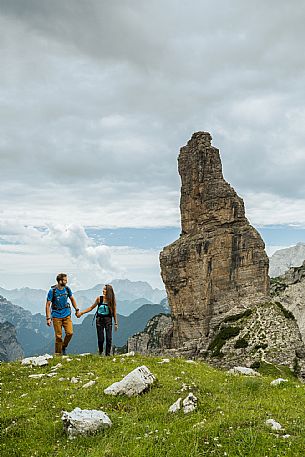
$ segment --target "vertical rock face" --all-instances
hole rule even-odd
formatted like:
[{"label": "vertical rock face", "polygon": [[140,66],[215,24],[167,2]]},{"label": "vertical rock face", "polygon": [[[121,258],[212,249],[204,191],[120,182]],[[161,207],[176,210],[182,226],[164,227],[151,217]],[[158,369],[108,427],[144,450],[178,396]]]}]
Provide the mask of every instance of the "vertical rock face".
[{"label": "vertical rock face", "polygon": [[0,323],[0,361],[13,361],[22,358],[24,354],[22,349],[20,345],[17,340],[15,327],[9,322]]},{"label": "vertical rock face", "polygon": [[265,300],[269,293],[268,258],[264,250],[264,243],[257,231],[251,226],[246,218],[243,201],[223,178],[219,150],[211,145],[211,135],[206,132],[196,132],[186,146],[181,148],[178,160],[182,184],[180,205],[182,230],[179,240],[164,248],[160,255],[161,273],[167,292],[173,320],[173,330],[172,347],[178,347],[187,341],[200,339],[203,345],[208,344],[215,328],[228,312],[251,307]]}]

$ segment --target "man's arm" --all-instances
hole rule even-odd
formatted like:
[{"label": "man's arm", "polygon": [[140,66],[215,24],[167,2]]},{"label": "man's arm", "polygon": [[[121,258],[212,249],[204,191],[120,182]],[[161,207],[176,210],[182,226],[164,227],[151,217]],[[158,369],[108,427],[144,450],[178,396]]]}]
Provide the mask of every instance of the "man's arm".
[{"label": "man's arm", "polygon": [[78,309],[77,304],[75,299],[72,295],[70,298],[70,300],[77,314],[78,311],[79,313],[79,307]]},{"label": "man's arm", "polygon": [[52,325],[51,314],[51,309],[50,311],[51,303],[53,303],[49,300],[47,300],[46,303],[46,317],[47,325],[50,326]]}]

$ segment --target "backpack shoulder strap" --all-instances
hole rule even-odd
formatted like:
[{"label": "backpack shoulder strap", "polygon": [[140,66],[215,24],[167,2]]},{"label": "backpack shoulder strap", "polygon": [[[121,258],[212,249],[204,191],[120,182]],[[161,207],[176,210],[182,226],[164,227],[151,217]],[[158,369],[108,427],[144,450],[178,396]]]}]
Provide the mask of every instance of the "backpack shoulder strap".
[{"label": "backpack shoulder strap", "polygon": [[55,295],[56,287],[58,286],[54,285],[52,287],[51,285],[52,293],[52,305],[55,301]]}]

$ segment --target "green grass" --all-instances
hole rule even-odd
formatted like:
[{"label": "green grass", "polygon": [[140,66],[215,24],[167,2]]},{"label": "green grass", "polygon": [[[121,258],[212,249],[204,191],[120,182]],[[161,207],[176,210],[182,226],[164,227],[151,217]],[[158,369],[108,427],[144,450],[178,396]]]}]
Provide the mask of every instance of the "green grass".
[{"label": "green grass", "polygon": [[[304,456],[305,416],[305,389],[285,368],[262,365],[262,378],[236,377],[202,363],[188,364],[184,359],[171,359],[170,363],[157,364],[162,359],[138,356],[121,361],[120,355],[114,361],[93,355],[85,357],[72,356],[72,362],[63,361],[56,377],[37,380],[27,377],[33,373],[49,373],[51,367],[58,363],[59,359],[52,359],[48,367],[36,368],[23,367],[20,363],[1,363],[0,368],[1,395],[0,416],[0,456],[17,456],[122,457],[166,456],[171,457],[220,456],[241,457]],[[77,406],[84,409],[103,409],[109,416],[114,424],[111,428],[91,436],[69,440],[62,429],[61,410],[71,411]],[[143,363],[157,376],[157,383],[149,392],[134,398],[106,396],[103,389]],[[187,384],[199,400],[196,412],[185,415],[181,411],[176,414],[168,414],[167,409],[180,396],[185,397],[189,391],[180,392],[183,383]],[[88,389],[81,388],[81,384],[71,384],[68,380],[60,382],[57,378],[78,376],[84,382],[98,378],[96,384]],[[278,433],[272,431],[264,423],[270,417],[281,423],[286,431]],[[272,378],[289,376],[289,382],[276,387],[269,386]],[[292,435],[287,439],[281,438],[284,433]]]}]

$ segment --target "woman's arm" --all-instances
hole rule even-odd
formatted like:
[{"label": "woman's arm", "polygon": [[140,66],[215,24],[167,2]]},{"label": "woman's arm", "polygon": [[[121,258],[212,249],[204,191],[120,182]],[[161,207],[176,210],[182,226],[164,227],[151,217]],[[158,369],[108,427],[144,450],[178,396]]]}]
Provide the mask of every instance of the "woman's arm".
[{"label": "woman's arm", "polygon": [[97,297],[93,305],[92,305],[86,309],[80,312],[79,311],[80,317],[84,314],[89,312],[95,308],[99,303],[100,301],[100,297]]},{"label": "woman's arm", "polygon": [[115,326],[115,330],[119,329],[118,328],[117,314],[116,311],[116,303],[114,303],[113,311],[113,315]]}]

